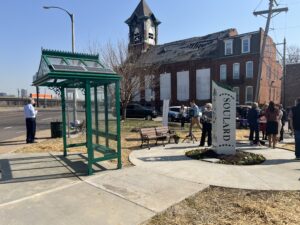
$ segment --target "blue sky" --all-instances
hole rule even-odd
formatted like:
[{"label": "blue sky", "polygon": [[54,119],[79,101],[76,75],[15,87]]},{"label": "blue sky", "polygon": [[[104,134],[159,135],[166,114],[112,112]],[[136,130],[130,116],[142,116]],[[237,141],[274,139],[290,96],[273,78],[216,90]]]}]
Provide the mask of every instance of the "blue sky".
[{"label": "blue sky", "polygon": [[[0,87],[0,92],[6,92],[10,94],[17,94],[17,88],[24,88],[31,92],[35,89],[30,86],[32,78],[38,68],[41,51],[41,47],[45,48],[71,51],[71,28],[70,21],[67,15],[61,11],[52,9],[48,10],[43,9],[43,5],[53,5],[62,7],[67,9],[75,15],[76,51],[86,51],[90,42],[96,42],[102,44],[109,42],[115,43],[119,40],[128,40],[128,27],[124,22],[131,14],[140,0],[29,0],[1,0],[0,7],[0,74],[1,78]],[[230,28],[237,28],[239,33],[243,33],[257,30],[261,27],[265,27],[266,18],[253,16],[254,9],[260,10],[267,9],[269,0],[147,0],[148,4],[156,16],[162,23],[159,27],[159,44],[191,37],[204,35]],[[289,45],[300,45],[300,0],[277,0],[279,7],[289,6],[289,12],[280,14],[272,19],[270,34],[276,42],[282,42],[285,35]]]}]

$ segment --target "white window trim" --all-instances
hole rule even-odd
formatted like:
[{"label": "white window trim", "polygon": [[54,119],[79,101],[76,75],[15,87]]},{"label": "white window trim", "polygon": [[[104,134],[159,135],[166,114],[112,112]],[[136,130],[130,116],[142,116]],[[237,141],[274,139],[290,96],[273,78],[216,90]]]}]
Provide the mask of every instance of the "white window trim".
[{"label": "white window trim", "polygon": [[234,92],[236,93],[235,89],[236,90],[237,88],[238,92],[238,95],[236,95],[236,103],[238,103],[239,105],[240,99],[240,87],[233,87]]},{"label": "white window trim", "polygon": [[[245,36],[241,38],[241,52],[244,53],[250,53],[251,45],[251,36]],[[249,46],[248,51],[244,51],[243,46],[243,42],[244,40],[248,40]]]},{"label": "white window trim", "polygon": [[[246,78],[249,79],[253,79],[254,71],[254,66],[253,61],[247,61],[246,64],[246,69],[245,67],[246,71]],[[252,63],[252,72],[251,77],[249,74],[248,76],[248,72],[247,67],[249,63]]]},{"label": "white window trim", "polygon": [[[226,81],[227,79],[227,65],[225,64],[221,64],[220,67],[220,81]],[[222,73],[221,75],[222,68],[225,68],[225,79],[222,79],[222,75],[221,77]]]},{"label": "white window trim", "polygon": [[[253,97],[254,93],[254,89],[253,86],[246,86],[245,89],[245,104],[252,103],[253,103],[253,99],[254,95]],[[247,96],[248,93],[246,92],[248,92],[248,88],[252,88],[252,101],[248,101]]]},{"label": "white window trim", "polygon": [[[232,72],[233,80],[239,80],[240,78],[240,63],[234,63],[233,66]],[[238,65],[238,78],[235,78],[234,73],[235,75],[235,69],[234,71],[235,65]]]},{"label": "white window trim", "polygon": [[[227,39],[229,40],[224,40],[224,55],[232,55],[233,53],[233,39]],[[230,43],[231,45],[231,52],[227,54],[226,50],[227,48],[226,47],[227,43]]]}]

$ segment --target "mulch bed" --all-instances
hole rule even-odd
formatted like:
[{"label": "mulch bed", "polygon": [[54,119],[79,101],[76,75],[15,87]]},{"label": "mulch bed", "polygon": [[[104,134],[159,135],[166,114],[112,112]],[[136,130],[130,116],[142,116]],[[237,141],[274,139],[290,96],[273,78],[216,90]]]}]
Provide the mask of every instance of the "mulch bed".
[{"label": "mulch bed", "polygon": [[284,225],[300,225],[300,211],[299,207],[300,203],[300,191],[259,191],[235,189],[216,187],[212,186],[202,191],[171,207],[162,213],[155,216],[149,221],[146,222],[147,225]]},{"label": "mulch bed", "polygon": [[223,164],[234,165],[255,165],[263,163],[266,160],[265,157],[259,154],[249,153],[250,152],[237,151],[235,155],[226,155],[218,154],[214,151],[210,149],[195,149],[197,150],[192,150],[185,153],[187,157],[189,157],[193,159],[200,160],[206,158],[215,158],[221,160],[217,163]]}]

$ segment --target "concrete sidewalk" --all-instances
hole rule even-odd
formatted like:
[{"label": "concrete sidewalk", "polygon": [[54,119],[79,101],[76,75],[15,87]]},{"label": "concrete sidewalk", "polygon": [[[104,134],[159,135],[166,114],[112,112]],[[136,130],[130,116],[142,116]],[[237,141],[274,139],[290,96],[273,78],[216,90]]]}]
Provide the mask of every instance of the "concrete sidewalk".
[{"label": "concrete sidewalk", "polygon": [[[26,145],[26,134],[4,141],[3,140],[0,144],[0,154],[11,153],[19,149],[28,145],[27,143]],[[51,133],[49,128],[48,130],[41,130],[36,132],[36,137],[38,138],[34,141],[38,142],[42,142],[42,141],[51,137]],[[33,144],[30,145],[34,145],[34,142]]]},{"label": "concrete sidewalk", "polygon": [[184,155],[190,149],[198,148],[198,144],[193,144],[181,143],[177,145],[173,144],[167,145],[165,148],[161,146],[145,150],[135,151],[130,154],[130,161],[139,168],[147,169],[160,174],[171,177],[204,184],[235,188],[265,190],[300,190],[300,183],[299,179],[300,175],[300,161],[294,161],[295,156],[294,152],[278,149],[269,149],[265,147],[255,147],[243,144],[239,146],[240,150],[261,154],[267,159],[263,164],[250,166],[235,166],[212,163],[199,160],[192,160]]},{"label": "concrete sidewalk", "polygon": [[93,167],[98,173],[92,176],[85,176],[86,166],[86,155],[73,154],[65,158],[53,153],[35,154],[10,154],[0,154],[0,224],[10,225],[29,224],[33,225],[50,224],[61,224],[84,225],[88,224],[113,225],[119,224],[130,225],[139,224],[149,219],[157,213],[161,212],[176,203],[202,190],[209,186],[160,174],[147,169],[136,167],[125,168],[121,170],[112,169],[111,164],[103,164]]},{"label": "concrete sidewalk", "polygon": [[211,185],[237,188],[267,190],[300,190],[299,172],[300,168],[300,162],[293,160],[294,156],[293,152],[277,149],[268,149],[264,147],[255,147],[244,144],[238,147],[242,150],[263,154],[268,159],[264,164],[253,166],[234,166],[217,164],[189,159],[183,154],[188,150],[199,147],[197,143],[181,143],[140,150],[134,151],[130,154],[130,160],[137,166],[115,170],[115,165],[108,162],[104,162],[94,166],[95,175],[86,177],[86,154],[71,154],[63,158],[60,153],[18,154],[10,153],[0,154],[0,224],[11,225],[44,225],[61,224],[84,225],[88,224],[113,225],[119,224],[130,225],[140,224],[149,219],[156,214]]}]

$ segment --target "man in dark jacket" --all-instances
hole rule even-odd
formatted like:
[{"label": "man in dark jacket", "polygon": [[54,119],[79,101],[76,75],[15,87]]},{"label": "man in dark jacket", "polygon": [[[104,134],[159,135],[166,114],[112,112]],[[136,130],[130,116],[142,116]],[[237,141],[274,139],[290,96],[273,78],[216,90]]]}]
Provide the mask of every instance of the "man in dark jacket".
[{"label": "man in dark jacket", "polygon": [[291,127],[294,132],[295,140],[295,152],[296,160],[300,160],[300,98],[298,98],[296,102],[296,106],[292,108],[291,112],[290,110],[289,119],[291,120],[291,124],[293,126]]},{"label": "man in dark jacket", "polygon": [[[258,108],[258,105],[255,101],[252,105],[252,107],[248,112],[247,118],[250,130],[249,141],[250,139],[251,144],[258,145],[259,145],[259,121],[258,123],[260,112]],[[255,134],[255,140],[253,140],[254,136],[254,132]]]}]

